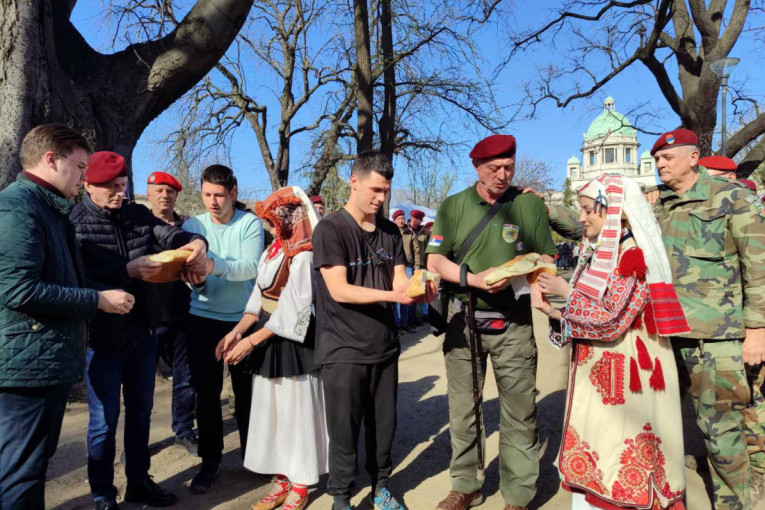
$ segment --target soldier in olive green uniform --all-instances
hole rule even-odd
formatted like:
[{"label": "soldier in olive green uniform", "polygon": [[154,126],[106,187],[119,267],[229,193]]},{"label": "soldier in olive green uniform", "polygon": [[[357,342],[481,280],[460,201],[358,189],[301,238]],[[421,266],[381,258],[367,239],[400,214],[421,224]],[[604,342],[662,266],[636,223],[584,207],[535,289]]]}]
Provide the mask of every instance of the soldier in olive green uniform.
[{"label": "soldier in olive green uniform", "polygon": [[473,289],[477,311],[493,312],[497,317],[495,330],[480,335],[483,356],[479,364],[479,385],[483,387],[487,355],[491,357],[499,392],[501,412],[499,451],[500,489],[509,510],[521,510],[534,498],[539,470],[537,428],[535,414],[537,348],[534,340],[529,295],[516,299],[506,280],[490,286],[485,285],[484,276],[494,268],[522,253],[542,253],[546,262],[553,262],[556,249],[552,239],[544,203],[534,195],[522,194],[513,188],[503,196],[510,186],[514,172],[515,138],[505,135],[494,135],[478,143],[470,154],[478,175],[477,184],[445,200],[439,208],[427,249],[429,270],[438,272],[443,280],[452,283],[451,290],[455,299],[450,303],[444,349],[448,388],[452,457],[450,469],[453,490],[438,506],[438,510],[460,510],[480,503],[482,480],[477,477],[476,435],[470,353],[465,313],[466,293],[457,287],[461,270],[453,261],[463,242],[496,200],[506,202],[467,251],[463,263],[469,266],[468,283]]},{"label": "soldier in olive green uniform", "polygon": [[[745,361],[758,364],[765,353],[765,221],[762,205],[750,191],[734,182],[711,176],[701,167],[696,167],[698,159],[697,138],[691,131],[680,129],[660,136],[652,150],[663,185],[653,210],[661,226],[664,244],[669,256],[675,287],[692,330],[689,334],[673,339],[682,390],[690,392],[696,409],[697,422],[705,438],[713,484],[715,509],[752,509],[751,485],[765,472],[765,460],[761,449],[748,456],[747,443],[761,443],[765,433],[765,425],[753,423],[747,432],[743,413],[751,398],[745,370]],[[565,208],[550,207],[550,218],[553,228],[565,237],[580,237],[576,227],[576,217]]]}]

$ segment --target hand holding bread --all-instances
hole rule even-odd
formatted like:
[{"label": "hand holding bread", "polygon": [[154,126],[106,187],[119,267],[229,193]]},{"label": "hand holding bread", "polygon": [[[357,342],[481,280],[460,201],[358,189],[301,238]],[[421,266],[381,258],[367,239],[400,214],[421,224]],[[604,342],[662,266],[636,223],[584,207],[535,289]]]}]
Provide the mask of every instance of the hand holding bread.
[{"label": "hand holding bread", "polygon": [[137,262],[144,259],[137,267],[144,270],[139,278],[148,282],[158,283],[175,281],[180,279],[187,261],[191,255],[193,251],[185,250],[169,250],[145,257],[141,257],[131,262]]}]

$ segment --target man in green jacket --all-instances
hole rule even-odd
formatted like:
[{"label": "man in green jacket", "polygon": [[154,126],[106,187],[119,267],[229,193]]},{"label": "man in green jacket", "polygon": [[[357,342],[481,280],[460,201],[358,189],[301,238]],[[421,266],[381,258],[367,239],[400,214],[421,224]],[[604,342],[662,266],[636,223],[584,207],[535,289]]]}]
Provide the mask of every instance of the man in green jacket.
[{"label": "man in green jacket", "polygon": [[[699,153],[696,134],[684,129],[679,129],[660,136],[651,151],[662,183],[654,210],[662,230],[664,244],[668,254],[676,290],[692,331],[682,337],[672,337],[682,390],[691,393],[697,416],[697,422],[703,433],[708,453],[716,509],[749,509],[753,502],[749,486],[756,486],[765,472],[765,460],[762,451],[747,453],[747,443],[750,437],[765,438],[765,424],[759,424],[755,430],[748,430],[742,413],[750,401],[750,390],[746,380],[745,364],[756,365],[765,360],[765,212],[757,197],[744,187],[727,179],[710,176],[703,167],[698,166]],[[556,231],[569,238],[581,237],[576,218],[569,209],[549,206],[551,224]]]},{"label": "man in green jacket", "polygon": [[81,188],[90,150],[87,141],[78,133],[62,125],[48,124],[37,126],[24,137],[19,154],[23,170],[17,180],[0,193],[0,453],[0,508],[44,509],[44,485],[48,461],[56,449],[69,390],[74,382],[81,380],[84,371],[86,322],[99,308],[108,313],[126,314],[132,308],[135,297],[121,290],[98,291],[83,288],[83,270],[72,227],[68,219],[72,199]]}]

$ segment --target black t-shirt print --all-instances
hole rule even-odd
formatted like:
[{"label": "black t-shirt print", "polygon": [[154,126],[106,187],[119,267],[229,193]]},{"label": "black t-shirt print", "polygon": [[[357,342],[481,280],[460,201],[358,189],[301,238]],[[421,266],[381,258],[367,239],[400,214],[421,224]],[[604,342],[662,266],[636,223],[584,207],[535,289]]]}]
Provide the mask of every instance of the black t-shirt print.
[{"label": "black t-shirt print", "polygon": [[[330,214],[317,224],[313,234],[313,263],[316,274],[316,292],[315,296],[317,327],[315,352],[317,361],[322,364],[339,363],[378,363],[398,354],[399,344],[394,334],[395,325],[393,303],[385,302],[363,305],[339,303],[332,298],[320,271],[321,267],[332,266],[345,266],[347,271],[347,282],[352,285],[381,290],[391,290],[395,265],[405,264],[405,255],[398,227],[387,219],[378,219],[375,231],[368,234],[352,218],[341,210]],[[382,266],[376,266],[367,243],[364,239],[365,235],[383,262]]]}]

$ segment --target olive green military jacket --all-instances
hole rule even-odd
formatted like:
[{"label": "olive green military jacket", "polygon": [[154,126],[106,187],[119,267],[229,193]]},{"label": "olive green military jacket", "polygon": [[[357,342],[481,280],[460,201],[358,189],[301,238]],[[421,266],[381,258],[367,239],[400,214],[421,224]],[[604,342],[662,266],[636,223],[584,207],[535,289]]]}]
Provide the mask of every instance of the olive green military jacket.
[{"label": "olive green military jacket", "polygon": [[[699,180],[681,196],[665,186],[659,186],[660,198],[654,205],[654,212],[661,226],[663,242],[667,251],[676,290],[691,329],[684,337],[700,339],[744,339],[747,328],[765,328],[765,213],[758,197],[742,185],[729,180],[711,176],[700,166]],[[582,231],[576,213],[563,207],[552,207],[550,212],[551,226],[562,235],[571,238],[581,237]]]},{"label": "olive green military jacket", "polygon": [[426,250],[429,239],[429,235],[421,227],[418,233],[414,234],[414,243],[417,249],[417,254],[414,258],[414,269],[416,270],[425,268]]},{"label": "olive green military jacket", "polygon": [[409,226],[405,226],[405,228],[400,230],[403,240],[403,246],[405,254],[407,266],[414,266],[420,257],[420,252],[419,247],[415,239],[415,234]]}]

